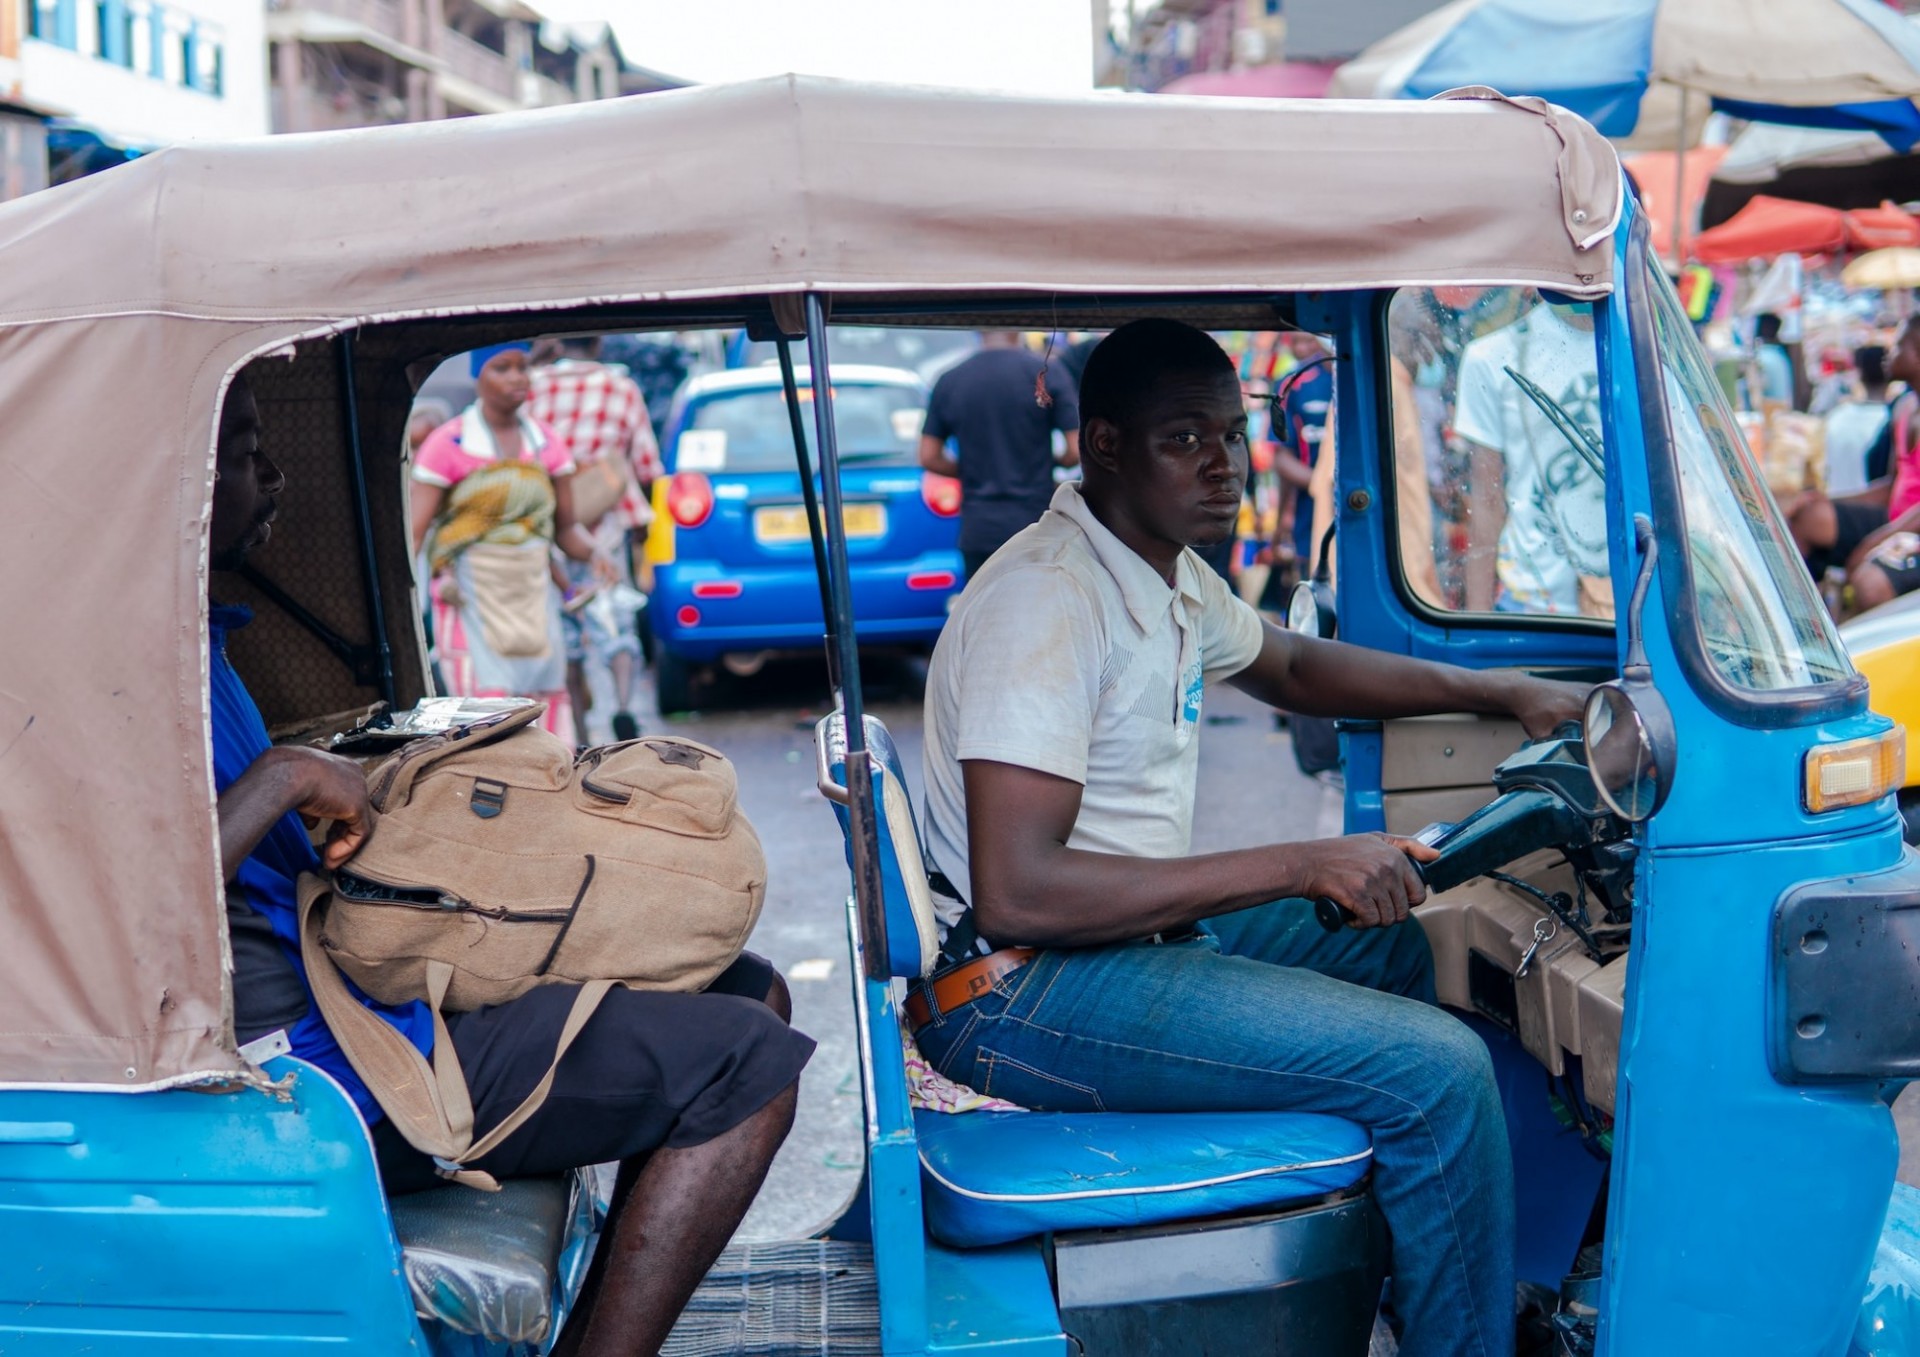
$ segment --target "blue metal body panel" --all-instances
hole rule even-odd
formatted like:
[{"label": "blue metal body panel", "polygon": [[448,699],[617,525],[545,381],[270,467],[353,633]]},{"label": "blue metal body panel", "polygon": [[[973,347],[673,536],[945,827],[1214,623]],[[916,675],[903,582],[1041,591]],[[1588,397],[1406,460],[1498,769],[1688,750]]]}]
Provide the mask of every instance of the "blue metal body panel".
[{"label": "blue metal body panel", "polygon": [[404,1280],[366,1129],[345,1093],[324,1072],[285,1057],[267,1066],[284,1091],[116,1093],[61,1091],[0,1091],[0,1349],[8,1353],[144,1357],[158,1353],[411,1353],[425,1351]]},{"label": "blue metal body panel", "polygon": [[1857,1320],[1848,1357],[1907,1357],[1920,1350],[1920,1190],[1896,1183],[1879,1246],[1869,1276],[1866,1297]]},{"label": "blue metal body panel", "polygon": [[[1634,930],[1621,1050],[1599,1351],[1612,1357],[1657,1357],[1710,1351],[1827,1354],[1846,1352],[1893,1188],[1898,1143],[1877,1085],[1789,1088],[1774,1079],[1766,1060],[1769,926],[1775,901],[1793,883],[1888,868],[1902,848],[1892,801],[1813,816],[1801,807],[1802,758],[1814,744],[1878,733],[1887,723],[1869,714],[1735,725],[1694,692],[1673,641],[1686,616],[1657,578],[1647,601],[1645,637],[1656,684],[1672,708],[1681,754],[1670,801],[1641,833]],[[1611,632],[1521,618],[1449,626],[1410,604],[1390,565],[1390,516],[1375,509],[1393,492],[1384,457],[1383,402],[1368,376],[1383,370],[1379,296],[1315,299],[1347,362],[1340,365],[1339,574],[1342,637],[1374,648],[1477,666],[1513,664],[1616,667],[1625,654],[1625,620]],[[1627,527],[1636,513],[1651,515],[1670,552],[1687,549],[1675,506],[1660,504],[1647,459],[1656,455],[1640,403],[1641,383],[1659,391],[1659,373],[1640,373],[1629,327],[1628,271],[1646,267],[1633,242],[1631,205],[1618,232],[1620,292],[1596,306],[1615,597],[1628,599],[1640,561]],[[1376,828],[1380,772],[1377,737],[1357,731],[1346,737],[1349,829]],[[1517,1153],[1526,1180],[1527,1143],[1547,1143],[1523,1131]],[[1794,1241],[1794,1247],[1755,1249],[1755,1240]],[[1530,1186],[1534,1212],[1549,1207]],[[1561,1193],[1567,1220],[1578,1208]],[[1588,1178],[1576,1190],[1591,1202]]]},{"label": "blue metal body panel", "polygon": [[1462,1018],[1488,1045],[1500,1091],[1514,1167],[1516,1224],[1516,1277],[1557,1290],[1571,1270],[1605,1176],[1605,1162],[1588,1147],[1578,1131],[1561,1123],[1553,1114],[1547,1073],[1510,1032],[1471,1013]]},{"label": "blue metal body panel", "polygon": [[1007,1354],[1011,1357],[1067,1357],[1070,1345],[1060,1330],[1044,1254],[1038,1239],[993,1248],[958,1251],[930,1242],[926,1251],[926,1290],[928,1310],[927,1354]]}]

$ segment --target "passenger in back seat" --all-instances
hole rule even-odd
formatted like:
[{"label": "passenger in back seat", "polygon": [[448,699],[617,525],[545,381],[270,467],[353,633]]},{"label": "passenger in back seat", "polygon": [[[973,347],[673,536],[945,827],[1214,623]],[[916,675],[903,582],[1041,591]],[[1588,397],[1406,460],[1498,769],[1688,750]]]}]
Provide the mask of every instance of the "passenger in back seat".
[{"label": "passenger in back seat", "polygon": [[[1504,1121],[1486,1046],[1436,1005],[1431,950],[1408,910],[1426,894],[1411,860],[1433,856],[1414,841],[1376,834],[1189,856],[1203,687],[1222,680],[1292,712],[1382,718],[1455,711],[1513,715],[1536,737],[1580,715],[1585,688],[1506,673],[1480,673],[1293,635],[1267,624],[1190,551],[1232,534],[1248,471],[1247,420],[1234,366],[1209,336],[1186,325],[1153,319],[1117,329],[1089,357],[1081,389],[1083,486],[1062,485],[1045,516],[998,551],[960,598],[935,651],[926,694],[928,863],[963,895],[943,909],[946,971],[916,985],[907,1005],[921,1050],[949,1077],[1031,1108],[1118,1111],[1293,1109],[1335,1114],[1368,1126],[1374,1139],[1374,1194],[1392,1230],[1393,1301],[1404,1322],[1403,1357],[1513,1353],[1513,1189]],[[1354,911],[1356,927],[1326,934],[1310,902],[1325,895]]]},{"label": "passenger in back seat", "polygon": [[[751,1203],[793,1119],[797,1080],[815,1044],[790,1028],[786,985],[767,961],[749,952],[698,995],[613,990],[560,1062],[550,1097],[527,1123],[475,1166],[502,1178],[554,1173],[593,1163],[620,1162],[611,1215],[581,1295],[553,1351],[559,1354],[653,1354]],[[370,818],[364,776],[356,764],[313,748],[271,747],[262,718],[225,654],[226,635],[249,620],[246,609],[211,605],[210,703],[223,871],[227,882],[236,1036],[243,1043],[284,1029],[294,1053],[339,1080],[368,1121],[386,1189],[394,1194],[439,1184],[433,1162],[403,1140],[348,1064],[312,1001],[298,945],[295,881],[321,865],[300,822],[302,814],[338,822],[323,854],[328,867],[344,862],[367,834]],[[448,1027],[473,1097],[475,1131],[482,1134],[517,1107],[545,1072],[576,991],[551,984],[506,1004],[448,1016]],[[235,379],[222,413],[210,540],[214,570],[232,570],[269,537],[285,478],[261,448],[256,403],[244,379]],[[428,1054],[435,1038],[426,1006],[367,1003]]]}]

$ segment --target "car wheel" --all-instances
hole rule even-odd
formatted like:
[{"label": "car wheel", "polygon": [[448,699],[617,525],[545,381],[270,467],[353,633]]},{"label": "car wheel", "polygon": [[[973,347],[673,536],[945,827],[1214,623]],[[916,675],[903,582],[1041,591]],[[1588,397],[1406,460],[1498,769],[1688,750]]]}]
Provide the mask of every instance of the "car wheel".
[{"label": "car wheel", "polygon": [[654,668],[654,681],[657,709],[662,718],[694,710],[693,691],[695,666],[663,645],[656,649]]}]

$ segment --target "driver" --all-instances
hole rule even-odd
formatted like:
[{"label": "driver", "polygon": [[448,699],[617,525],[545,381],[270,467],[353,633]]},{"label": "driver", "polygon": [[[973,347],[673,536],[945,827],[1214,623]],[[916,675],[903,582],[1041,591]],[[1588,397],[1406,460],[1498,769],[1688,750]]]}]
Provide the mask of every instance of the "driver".
[{"label": "driver", "polygon": [[[1436,1005],[1431,950],[1408,910],[1426,895],[1413,863],[1435,855],[1412,840],[1379,834],[1189,855],[1204,685],[1221,680],[1291,712],[1384,718],[1461,711],[1515,716],[1536,737],[1579,715],[1584,689],[1507,672],[1476,672],[1293,635],[1265,623],[1193,554],[1233,532],[1248,469],[1247,422],[1234,366],[1209,335],[1171,320],[1139,320],[1112,333],[1089,357],[1081,391],[1084,484],[1060,486],[1046,515],[999,550],[961,597],[935,651],[925,700],[928,845],[946,934],[941,972],[912,988],[907,1010],[923,1052],[947,1076],[1029,1107],[1059,1110],[1299,1109],[1343,1116],[1373,1132],[1375,1195],[1391,1227],[1393,1288],[1408,1357],[1513,1351],[1513,1193],[1505,1125],[1486,1047]],[[1328,895],[1357,915],[1355,928],[1328,935],[1315,919],[1309,899]]]}]

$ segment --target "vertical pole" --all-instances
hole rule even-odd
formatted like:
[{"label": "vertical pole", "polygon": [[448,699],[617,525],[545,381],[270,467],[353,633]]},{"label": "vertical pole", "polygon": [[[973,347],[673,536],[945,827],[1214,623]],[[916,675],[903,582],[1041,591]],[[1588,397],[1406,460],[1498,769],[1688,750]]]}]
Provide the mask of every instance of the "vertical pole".
[{"label": "vertical pole", "polygon": [[1683,85],[1680,90],[1679,125],[1676,134],[1676,162],[1671,243],[1673,266],[1676,276],[1685,264],[1682,249],[1683,223],[1686,211],[1685,195],[1688,110],[1690,90]]},{"label": "vertical pole", "polygon": [[872,772],[865,739],[863,699],[854,626],[836,436],[824,306],[819,292],[805,295],[805,322],[821,480],[828,573],[829,637],[838,668],[840,706],[846,729],[846,774],[855,899],[863,937],[866,976],[885,981],[889,973]]},{"label": "vertical pole", "polygon": [[390,709],[397,703],[391,651],[386,627],[372,526],[357,399],[353,333],[345,332],[337,338],[337,355],[340,377],[341,409],[345,429],[349,473],[354,495],[357,534],[366,599],[367,616],[373,635],[373,647],[377,661],[377,688]]},{"label": "vertical pole", "polygon": [[835,636],[834,615],[829,582],[828,560],[810,456],[808,450],[790,342],[782,333],[776,341],[791,432],[801,479],[813,555],[822,606],[827,666],[832,690],[838,695],[841,685]]}]

